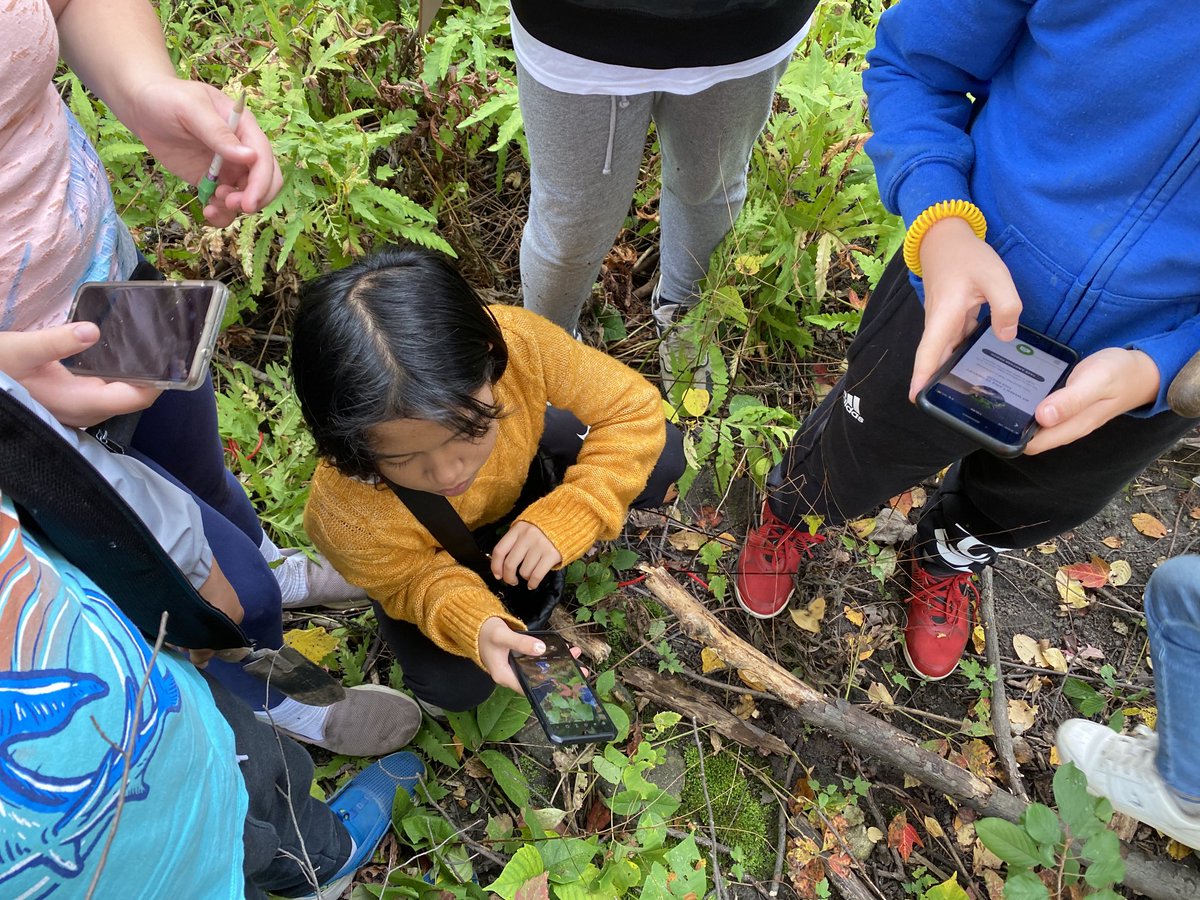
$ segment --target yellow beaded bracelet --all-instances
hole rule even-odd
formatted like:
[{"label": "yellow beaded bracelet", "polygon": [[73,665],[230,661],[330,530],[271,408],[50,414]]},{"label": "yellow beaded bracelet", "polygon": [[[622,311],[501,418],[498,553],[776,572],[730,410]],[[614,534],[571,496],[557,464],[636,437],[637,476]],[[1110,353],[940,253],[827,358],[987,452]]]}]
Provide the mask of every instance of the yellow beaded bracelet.
[{"label": "yellow beaded bracelet", "polygon": [[903,258],[908,267],[918,278],[922,276],[919,251],[922,240],[929,229],[936,222],[951,217],[963,218],[969,224],[978,238],[982,240],[986,236],[987,225],[984,215],[974,204],[964,200],[948,200],[933,204],[917,217],[907,231],[903,246]]}]

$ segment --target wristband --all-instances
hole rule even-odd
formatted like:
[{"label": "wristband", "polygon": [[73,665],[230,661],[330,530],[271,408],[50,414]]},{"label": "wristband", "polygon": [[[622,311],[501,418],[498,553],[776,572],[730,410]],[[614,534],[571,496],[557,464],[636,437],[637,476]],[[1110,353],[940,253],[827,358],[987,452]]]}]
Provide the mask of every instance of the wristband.
[{"label": "wristband", "polygon": [[903,245],[903,258],[911,272],[920,278],[922,274],[919,253],[921,242],[931,226],[938,221],[951,217],[962,218],[969,224],[977,237],[982,240],[986,234],[987,226],[985,217],[975,205],[965,200],[949,200],[936,203],[929,207],[916,218],[906,233]]}]

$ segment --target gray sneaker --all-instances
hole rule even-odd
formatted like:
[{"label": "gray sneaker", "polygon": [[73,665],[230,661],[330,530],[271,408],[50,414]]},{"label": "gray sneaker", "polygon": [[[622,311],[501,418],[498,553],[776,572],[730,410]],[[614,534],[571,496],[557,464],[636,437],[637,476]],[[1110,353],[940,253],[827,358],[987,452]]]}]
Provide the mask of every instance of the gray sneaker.
[{"label": "gray sneaker", "polygon": [[[364,590],[347,582],[344,578],[323,555],[319,554],[313,559],[299,549],[288,548],[281,551],[284,558],[281,566],[299,566],[303,568],[303,582],[307,589],[302,597],[292,597],[285,592],[282,603],[284,610],[318,606],[334,609],[343,609],[367,606],[371,601]],[[284,573],[276,573],[277,580]]]},{"label": "gray sneaker", "polygon": [[[684,391],[690,388],[704,389],[712,393],[712,376],[709,358],[709,341],[703,338],[696,323],[689,321],[687,317],[693,307],[679,303],[663,302],[653,297],[651,311],[659,337],[660,377],[665,395],[673,402],[677,402]],[[677,397],[676,386],[681,389]]]},{"label": "gray sneaker", "polygon": [[345,698],[331,706],[325,725],[325,739],[317,741],[292,733],[277,725],[278,730],[301,742],[315,745],[339,754],[366,757],[384,756],[402,748],[413,738],[421,726],[422,718],[421,709],[412,697],[385,686],[366,684],[347,689]]}]

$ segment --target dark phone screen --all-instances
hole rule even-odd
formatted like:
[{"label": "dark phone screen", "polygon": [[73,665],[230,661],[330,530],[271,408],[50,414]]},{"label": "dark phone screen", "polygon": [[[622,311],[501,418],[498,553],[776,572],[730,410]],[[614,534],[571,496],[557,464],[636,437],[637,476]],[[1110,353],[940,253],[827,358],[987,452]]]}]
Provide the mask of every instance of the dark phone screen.
[{"label": "dark phone screen", "polygon": [[607,715],[583,675],[565,643],[551,635],[541,635],[548,648],[546,654],[538,657],[513,654],[512,659],[520,672],[531,702],[537,705],[544,721],[554,733],[564,736],[582,736],[592,733],[609,731],[612,727]]},{"label": "dark phone screen", "polygon": [[930,403],[1005,444],[1020,444],[1033,423],[1036,406],[1051,393],[1072,361],[1059,355],[1064,352],[1032,332],[1019,330],[1017,338],[1007,342],[999,340],[989,326],[970,346],[950,370],[928,389],[926,396]]},{"label": "dark phone screen", "polygon": [[94,346],[64,361],[64,365],[85,374],[171,382],[186,382],[202,338],[209,309],[215,298],[213,285],[180,285],[169,282],[147,282],[129,285],[84,284],[80,289],[72,321],[91,321],[100,328],[100,339]]}]

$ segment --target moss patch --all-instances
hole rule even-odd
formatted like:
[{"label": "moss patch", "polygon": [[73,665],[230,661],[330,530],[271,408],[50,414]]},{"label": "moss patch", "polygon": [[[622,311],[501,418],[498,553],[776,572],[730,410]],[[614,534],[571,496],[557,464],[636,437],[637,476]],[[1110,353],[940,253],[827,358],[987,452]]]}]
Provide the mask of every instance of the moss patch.
[{"label": "moss patch", "polygon": [[[718,842],[741,850],[747,871],[758,877],[767,877],[773,869],[775,848],[770,841],[775,825],[767,807],[758,799],[745,776],[741,772],[735,757],[726,751],[704,756],[704,769]],[[681,812],[695,822],[704,836],[708,834],[708,816],[700,773],[698,748],[689,745],[684,751],[686,773]]]}]

